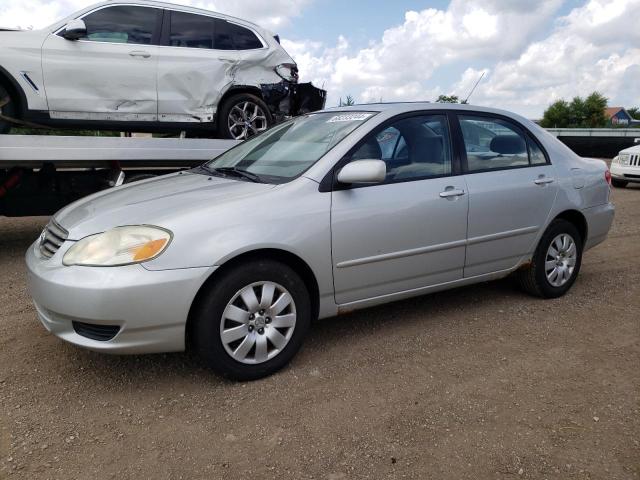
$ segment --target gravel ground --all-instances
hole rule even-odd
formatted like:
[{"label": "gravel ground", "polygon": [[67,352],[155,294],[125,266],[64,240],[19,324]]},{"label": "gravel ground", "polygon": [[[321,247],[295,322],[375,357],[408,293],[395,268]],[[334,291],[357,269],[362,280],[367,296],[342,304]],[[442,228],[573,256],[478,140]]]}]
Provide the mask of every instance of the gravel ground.
[{"label": "gravel ground", "polygon": [[640,479],[640,187],[614,191],[617,215],[609,240],[585,255],[582,272],[570,294],[558,300],[544,301],[519,293],[508,279],[405,301],[316,323],[304,348],[289,367],[271,378],[244,384],[223,381],[186,354],[118,357],[86,352],[55,339],[39,324],[25,288],[24,251],[46,223],[46,218],[0,219],[0,478],[72,478],[341,479],[361,478],[508,479]]}]

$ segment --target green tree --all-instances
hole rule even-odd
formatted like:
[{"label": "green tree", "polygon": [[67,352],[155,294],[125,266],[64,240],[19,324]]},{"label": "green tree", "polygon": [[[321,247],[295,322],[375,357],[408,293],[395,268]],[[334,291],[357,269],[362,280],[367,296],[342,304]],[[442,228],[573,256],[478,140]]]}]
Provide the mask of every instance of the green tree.
[{"label": "green tree", "polygon": [[465,100],[460,101],[458,96],[456,95],[439,95],[437,99],[436,98],[436,103],[458,103],[465,104],[468,102]]},{"label": "green tree", "polygon": [[608,99],[598,92],[593,92],[585,99],[583,105],[584,105],[585,123],[586,127],[591,128],[601,128],[607,126],[607,119],[605,114],[605,110],[607,107],[607,103]]},{"label": "green tree", "polygon": [[574,97],[570,103],[562,99],[555,102],[546,109],[540,124],[546,128],[597,128],[606,126],[607,120],[604,111],[607,106],[607,98],[598,92],[593,92],[584,99],[578,96]]},{"label": "green tree", "polygon": [[436,98],[436,103],[459,103],[459,97],[455,95],[449,95],[451,96],[443,95],[439,95],[437,99]]},{"label": "green tree", "polygon": [[569,126],[571,114],[569,103],[564,100],[558,100],[551,104],[544,112],[540,125],[545,128],[566,128]]},{"label": "green tree", "polygon": [[340,107],[345,106],[352,106],[356,104],[354,97],[350,95],[346,95],[346,99],[343,101],[341,96],[339,100],[339,105]]},{"label": "green tree", "polygon": [[632,107],[626,110],[630,114],[632,118],[636,120],[640,120],[640,107]]}]

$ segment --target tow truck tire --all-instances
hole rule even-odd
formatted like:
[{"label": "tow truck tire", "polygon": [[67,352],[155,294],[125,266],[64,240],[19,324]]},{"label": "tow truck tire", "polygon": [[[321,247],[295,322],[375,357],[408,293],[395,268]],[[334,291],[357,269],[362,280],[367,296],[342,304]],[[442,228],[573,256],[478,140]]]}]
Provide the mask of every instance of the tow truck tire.
[{"label": "tow truck tire", "polygon": [[[0,104],[5,100],[3,99],[9,98],[9,102],[7,104],[0,108],[0,115],[8,117],[15,117],[15,104],[9,93],[5,87],[0,83]],[[9,132],[11,128],[11,124],[4,120],[0,119],[0,134],[5,134]]]},{"label": "tow truck tire", "polygon": [[[267,129],[273,125],[273,118],[266,103],[260,98],[255,95],[247,93],[240,93],[229,97],[222,103],[218,109],[217,122],[218,138],[229,139],[243,140],[263,131]],[[242,118],[242,111],[247,113],[245,120],[249,122],[251,126],[240,126],[233,128],[229,128],[234,121]],[[248,134],[243,135],[242,132],[248,132]],[[256,111],[258,115],[254,117]]]}]

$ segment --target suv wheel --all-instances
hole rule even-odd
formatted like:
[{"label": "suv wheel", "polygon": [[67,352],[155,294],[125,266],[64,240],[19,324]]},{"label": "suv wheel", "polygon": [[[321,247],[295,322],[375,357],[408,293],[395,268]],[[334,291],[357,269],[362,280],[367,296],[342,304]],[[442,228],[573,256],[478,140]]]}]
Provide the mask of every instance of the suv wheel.
[{"label": "suv wheel", "polygon": [[304,283],[298,274],[285,264],[270,260],[259,260],[237,265],[216,278],[200,301],[195,311],[191,332],[191,343],[209,367],[226,377],[236,380],[253,380],[272,374],[285,366],[298,351],[308,330],[311,319],[310,299]]},{"label": "suv wheel", "polygon": [[517,277],[521,286],[527,293],[544,298],[555,298],[563,295],[571,288],[580,270],[583,245],[579,232],[573,224],[563,219],[557,219],[552,222],[543,235],[535,252],[531,264],[526,268],[520,269],[517,273]]},{"label": "suv wheel", "polygon": [[[15,104],[9,94],[7,90],[0,83],[0,106],[0,115],[8,117],[15,117]],[[9,132],[11,128],[11,123],[4,120],[0,119],[0,134],[5,134]]]},{"label": "suv wheel", "polygon": [[274,123],[270,112],[263,100],[256,96],[251,94],[238,94],[230,97],[224,102],[219,110],[219,115],[217,120],[219,137],[239,140],[244,140],[261,132],[266,130]]},{"label": "suv wheel", "polygon": [[614,179],[611,179],[612,186],[616,187],[617,188],[625,188],[628,184],[628,182],[626,181]]}]

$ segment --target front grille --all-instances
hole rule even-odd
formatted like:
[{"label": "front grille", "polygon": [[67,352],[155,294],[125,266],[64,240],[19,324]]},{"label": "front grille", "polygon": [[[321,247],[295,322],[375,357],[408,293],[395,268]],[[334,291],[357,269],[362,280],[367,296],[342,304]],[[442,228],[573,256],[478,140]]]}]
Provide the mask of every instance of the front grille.
[{"label": "front grille", "polygon": [[624,174],[624,177],[628,178],[632,178],[636,179],[640,178],[640,175],[630,174]]},{"label": "front grille", "polygon": [[630,161],[629,165],[632,166],[640,166],[640,155],[636,154],[637,155],[630,155]]},{"label": "front grille", "polygon": [[110,340],[116,336],[120,329],[120,326],[110,325],[103,325],[91,324],[74,321],[72,323],[74,330],[77,334],[90,339],[100,341],[106,341]]},{"label": "front grille", "polygon": [[51,258],[58,250],[66,240],[68,237],[68,232],[52,219],[45,228],[40,239],[39,247],[41,254],[47,258]]}]

